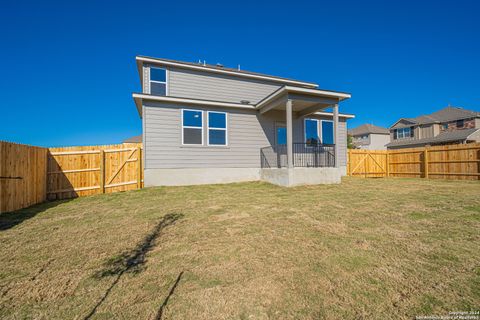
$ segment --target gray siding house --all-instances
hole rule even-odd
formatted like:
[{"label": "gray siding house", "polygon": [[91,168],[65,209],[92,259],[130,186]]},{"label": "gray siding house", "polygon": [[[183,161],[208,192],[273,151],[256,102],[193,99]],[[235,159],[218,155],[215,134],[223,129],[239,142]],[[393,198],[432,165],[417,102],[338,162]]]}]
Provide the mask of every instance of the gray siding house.
[{"label": "gray siding house", "polygon": [[348,135],[352,136],[353,144],[357,149],[376,150],[385,150],[387,145],[390,141],[390,133],[388,129],[370,124],[364,124],[348,131]]},{"label": "gray siding house", "polygon": [[[143,133],[145,180],[145,186],[170,185],[183,185],[263,180],[286,186],[321,183],[338,183],[346,171],[346,121],[354,115],[338,113],[338,103],[349,98],[351,94],[319,89],[317,84],[199,63],[190,63],[171,60],[137,56],[136,60],[143,91],[132,95],[142,121]],[[332,108],[333,112],[326,112],[325,108]]]}]

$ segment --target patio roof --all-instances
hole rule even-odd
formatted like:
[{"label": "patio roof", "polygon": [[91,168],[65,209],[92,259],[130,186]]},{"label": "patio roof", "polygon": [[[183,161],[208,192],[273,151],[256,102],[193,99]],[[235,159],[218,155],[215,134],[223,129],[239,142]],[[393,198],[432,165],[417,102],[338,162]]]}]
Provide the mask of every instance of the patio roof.
[{"label": "patio roof", "polygon": [[297,116],[303,116],[315,113],[338,103],[351,97],[351,94],[343,92],[317,89],[312,89],[289,86],[283,86],[256,104],[255,108],[259,110],[262,114],[270,110],[277,109],[284,110],[287,99],[293,102],[293,112],[297,112]]}]

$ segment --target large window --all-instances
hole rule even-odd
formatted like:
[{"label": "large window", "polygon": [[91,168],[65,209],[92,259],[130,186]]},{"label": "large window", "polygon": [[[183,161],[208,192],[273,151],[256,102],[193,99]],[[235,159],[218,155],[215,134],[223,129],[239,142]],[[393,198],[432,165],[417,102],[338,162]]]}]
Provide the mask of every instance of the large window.
[{"label": "large window", "polygon": [[305,119],[305,143],[311,145],[320,143],[325,144],[334,144],[334,125],[333,121],[325,120],[309,119]]},{"label": "large window", "polygon": [[402,139],[411,137],[412,131],[410,127],[405,128],[396,129],[397,131],[397,139]]},{"label": "large window", "polygon": [[203,111],[196,110],[182,109],[182,144],[187,145],[203,145]]},{"label": "large window", "polygon": [[155,95],[162,96],[166,96],[167,94],[167,70],[165,69],[159,68],[155,68],[151,67],[150,70],[150,94]]},{"label": "large window", "polygon": [[208,111],[208,145],[216,145],[223,146],[227,145],[227,114],[223,112],[218,112]]},{"label": "large window", "polygon": [[321,140],[323,144],[334,144],[334,125],[333,121],[322,120],[321,123]]},{"label": "large window", "polygon": [[304,121],[305,127],[305,143],[308,144],[318,144],[320,140],[319,137],[319,128],[318,130],[319,121],[315,119],[305,119],[305,123]]}]

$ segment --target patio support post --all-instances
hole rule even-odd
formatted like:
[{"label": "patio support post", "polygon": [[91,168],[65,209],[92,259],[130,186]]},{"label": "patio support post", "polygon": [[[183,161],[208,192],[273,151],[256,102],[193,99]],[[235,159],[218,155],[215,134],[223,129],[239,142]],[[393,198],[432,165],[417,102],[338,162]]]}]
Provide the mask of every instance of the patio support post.
[{"label": "patio support post", "polygon": [[286,120],[287,142],[287,162],[288,168],[293,168],[293,130],[292,125],[293,127],[292,112],[292,100],[288,99],[286,103]]},{"label": "patio support post", "polygon": [[339,162],[338,160],[340,151],[339,146],[339,118],[338,113],[339,115],[338,108],[338,104],[334,104],[333,109],[334,132],[335,154],[335,167],[339,168]]}]

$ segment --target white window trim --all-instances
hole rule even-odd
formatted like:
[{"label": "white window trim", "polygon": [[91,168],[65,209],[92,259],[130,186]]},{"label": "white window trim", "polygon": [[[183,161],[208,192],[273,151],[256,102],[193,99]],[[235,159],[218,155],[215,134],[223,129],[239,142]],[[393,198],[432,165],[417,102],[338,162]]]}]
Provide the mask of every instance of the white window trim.
[{"label": "white window trim", "polygon": [[[411,137],[411,128],[409,127],[403,127],[405,128],[401,128],[397,129],[397,140],[406,139]],[[405,130],[408,130],[409,132],[408,136],[405,136]],[[402,137],[400,137],[400,130],[402,133]]]},{"label": "white window trim", "polygon": [[[204,144],[204,110],[192,109],[181,109],[181,145],[184,146],[203,146]],[[184,111],[186,111],[201,112],[202,120],[202,122],[201,127],[189,126],[184,126],[183,122],[184,116]],[[201,144],[185,144],[184,141],[184,130],[185,128],[196,129],[201,129],[201,136],[202,140]]]},{"label": "white window trim", "polygon": [[[217,111],[207,111],[207,144],[208,146],[217,147],[223,147],[228,146],[228,114],[227,112]],[[225,116],[225,128],[216,128],[214,127],[210,128],[209,119],[209,114],[211,113],[224,114]],[[210,144],[210,138],[209,131],[210,129],[215,130],[224,130],[225,132],[225,144]]]},{"label": "white window trim", "polygon": [[317,134],[320,144],[321,142],[320,131],[320,120],[311,118],[305,118],[304,121],[304,141],[305,145],[307,143],[306,132],[306,120],[313,121],[317,122]]},{"label": "white window trim", "polygon": [[[169,70],[165,68],[155,67],[150,67],[149,74],[149,94],[151,94],[151,83],[153,82],[158,83],[165,84],[165,96],[169,96],[169,86],[168,82],[169,76]],[[151,77],[151,69],[156,69],[165,70],[165,79],[164,83],[163,81],[152,80]]]},{"label": "white window trim", "polygon": [[330,120],[320,120],[321,124],[321,129],[319,126],[319,132],[320,130],[319,137],[322,145],[323,143],[323,130],[322,132],[323,126],[323,122],[329,122],[333,124],[333,144],[335,144],[335,132],[334,121]]}]

